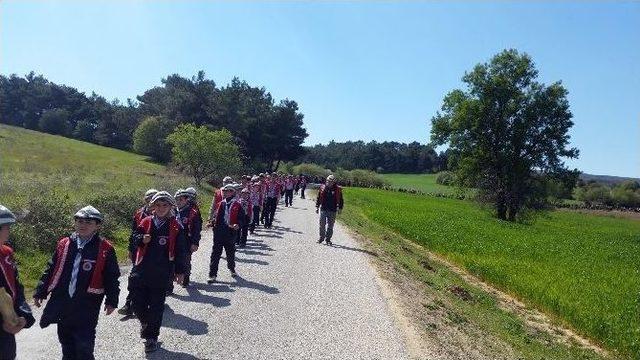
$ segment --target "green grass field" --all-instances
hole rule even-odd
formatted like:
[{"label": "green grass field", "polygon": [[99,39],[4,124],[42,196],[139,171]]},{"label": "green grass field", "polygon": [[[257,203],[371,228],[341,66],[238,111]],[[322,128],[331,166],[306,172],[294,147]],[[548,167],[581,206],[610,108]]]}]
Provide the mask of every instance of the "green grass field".
[{"label": "green grass field", "polygon": [[609,349],[617,350],[620,358],[640,358],[640,320],[639,316],[640,272],[640,222],[629,220],[559,211],[538,218],[531,224],[515,224],[497,220],[471,202],[396,193],[379,190],[349,188],[344,192],[349,205],[358,209],[366,218],[391,230],[460,265],[481,278],[534,305],[602,344]]},{"label": "green grass field", "polygon": [[436,183],[437,174],[381,174],[387,180],[388,180],[393,188],[408,189],[416,190],[431,194],[437,194],[452,195],[463,194],[472,195],[471,190],[458,188],[454,186],[447,186]]},{"label": "green grass field", "polygon": [[[12,230],[12,240],[18,251],[18,262],[23,282],[27,288],[32,288],[43,270],[49,254],[42,249],[52,247],[59,238],[72,230],[72,216],[74,211],[87,204],[93,205],[106,214],[105,230],[116,246],[118,257],[123,262],[126,257],[126,246],[129,233],[129,219],[137,207],[141,206],[142,196],[147,189],[152,187],[173,192],[179,187],[193,186],[190,178],[168,170],[164,166],[147,161],[146,157],[127,152],[61,137],[4,125],[0,125],[0,203],[9,207],[15,212],[42,210],[40,216],[43,229],[34,229],[28,224],[18,224]],[[200,189],[200,204],[208,204],[211,197],[207,191]],[[203,211],[208,211],[208,206],[201,206]]]}]

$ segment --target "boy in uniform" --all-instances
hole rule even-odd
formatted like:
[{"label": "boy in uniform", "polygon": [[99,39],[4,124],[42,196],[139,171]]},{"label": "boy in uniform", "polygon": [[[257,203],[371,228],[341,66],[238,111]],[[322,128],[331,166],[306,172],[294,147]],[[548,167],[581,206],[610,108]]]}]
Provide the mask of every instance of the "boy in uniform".
[{"label": "boy in uniform", "polygon": [[184,278],[186,247],[185,231],[176,218],[173,210],[176,206],[174,197],[165,191],[161,191],[154,195],[150,203],[153,209],[153,215],[147,217],[142,220],[133,235],[136,248],[135,261],[129,277],[128,287],[131,294],[134,312],[141,325],[140,335],[145,341],[145,352],[149,353],[157,350],[158,346],[157,341],[161,327],[168,284],[175,268],[175,281],[181,285]]},{"label": "boy in uniform", "polygon": [[92,206],[86,206],[78,211],[74,216],[76,232],[59,240],[51,259],[35,290],[34,302],[37,307],[50,295],[39,324],[44,328],[53,323],[57,323],[58,340],[61,344],[63,359],[94,359],[94,351],[96,328],[102,302],[105,298],[105,312],[108,316],[116,309],[118,304],[120,271],[113,246],[105,239],[99,236],[99,232],[104,216]]},{"label": "boy in uniform", "polygon": [[186,232],[186,236],[188,249],[186,253],[185,272],[183,287],[189,287],[191,269],[191,261],[192,253],[198,250],[201,237],[202,225],[202,218],[196,202],[196,198],[197,194],[195,189],[191,187],[184,190],[178,191],[176,194],[176,200],[180,221]]},{"label": "boy in uniform", "polygon": [[238,232],[238,240],[237,244],[241,247],[245,247],[246,245],[250,223],[251,223],[253,207],[251,203],[250,196],[250,192],[248,188],[241,189],[240,195],[239,202],[242,208],[241,218],[239,222],[240,228]]},{"label": "boy in uniform", "polygon": [[4,297],[0,302],[5,300],[9,302],[10,307],[16,315],[13,319],[9,318],[4,318],[0,313],[0,322],[2,325],[0,328],[0,359],[14,360],[16,356],[16,348],[15,335],[24,328],[28,328],[32,326],[35,321],[30,308],[25,299],[24,293],[24,289],[19,279],[17,267],[13,254],[13,249],[7,245],[10,233],[10,226],[16,223],[16,217],[10,210],[2,205],[0,207],[0,286],[6,293]]},{"label": "boy in uniform", "polygon": [[207,282],[211,284],[215,282],[217,277],[219,261],[224,248],[227,261],[227,266],[233,277],[237,275],[235,269],[235,244],[236,232],[239,228],[239,222],[242,211],[241,205],[236,200],[234,196],[235,192],[235,188],[231,183],[222,188],[224,198],[218,205],[216,212],[216,217],[214,220],[214,232],[213,247],[210,262],[209,278]]},{"label": "boy in uniform", "polygon": [[[139,224],[142,219],[148,216],[152,215],[149,203],[154,195],[159,191],[155,189],[150,189],[145,192],[144,197],[144,205],[140,208],[135,211],[132,220],[131,231],[130,240],[129,238],[128,256],[132,264],[135,262],[135,246],[133,239],[133,235]],[[128,317],[133,316],[133,309],[131,305],[131,298],[130,293],[128,293],[125,302],[124,306],[118,309],[118,313]]]},{"label": "boy in uniform", "polygon": [[249,229],[249,233],[253,234],[255,229],[259,224],[259,220],[263,203],[263,198],[262,185],[258,177],[254,176],[252,179],[252,183],[250,186],[250,201],[252,208],[252,220]]}]

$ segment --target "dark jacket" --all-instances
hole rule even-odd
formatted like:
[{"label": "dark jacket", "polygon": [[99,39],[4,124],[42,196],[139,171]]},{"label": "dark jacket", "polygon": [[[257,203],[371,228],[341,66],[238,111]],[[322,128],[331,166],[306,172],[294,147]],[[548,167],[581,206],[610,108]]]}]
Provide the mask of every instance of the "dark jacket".
[{"label": "dark jacket", "polygon": [[[238,201],[231,201],[231,197],[220,202],[216,211],[216,220],[214,230],[214,242],[223,241],[234,241],[236,233],[236,231],[229,226],[235,224],[242,226],[245,215],[241,205]],[[230,212],[229,217],[229,224],[225,220],[225,216],[227,212]]]},{"label": "dark jacket", "polygon": [[190,245],[194,245],[198,246],[201,238],[202,225],[203,221],[198,207],[192,204],[184,207],[184,208],[179,210],[179,216],[182,224],[186,231],[187,243]]},{"label": "dark jacket", "polygon": [[[98,254],[101,239],[97,233],[84,247],[81,252],[81,258],[74,295],[71,299],[68,292],[74,261],[79,250],[74,235],[70,236],[70,241],[68,251],[57,286],[51,291],[51,295],[45,307],[40,323],[41,327],[45,327],[52,323],[64,322],[97,325],[98,318],[102,301],[106,297],[105,304],[117,308],[118,306],[120,272],[115,252],[112,247],[106,256],[103,272],[103,278],[104,294],[91,293],[87,291],[90,285]],[[46,299],[49,294],[48,288],[55,271],[58,258],[55,250],[41,278],[35,291],[34,298]]]},{"label": "dark jacket", "polygon": [[[175,266],[175,274],[184,274],[186,257],[187,245],[185,231],[181,226],[176,238],[174,254],[174,260],[171,260],[169,254],[169,243],[168,239],[170,230],[170,222],[176,218],[169,218],[158,228],[152,218],[151,234],[151,240],[146,246],[144,256],[138,264],[134,263],[129,276],[129,288],[143,287],[158,288],[166,289],[169,285],[170,278],[172,274]],[[136,251],[140,248],[144,246],[143,240],[146,230],[139,226],[132,236],[135,243]]]},{"label": "dark jacket", "polygon": [[336,212],[339,208],[340,210],[343,208],[344,204],[342,193],[342,188],[336,184],[331,187],[324,185],[320,188],[316,202],[316,207],[321,209],[323,211],[327,211]]},{"label": "dark jacket", "polygon": [[137,229],[138,226],[141,220],[146,217],[151,216],[152,214],[149,208],[146,205],[136,210],[132,218],[131,225],[131,235],[129,241],[129,245],[128,249],[130,253],[134,253],[136,249],[135,244],[135,240],[133,239],[133,235]]}]

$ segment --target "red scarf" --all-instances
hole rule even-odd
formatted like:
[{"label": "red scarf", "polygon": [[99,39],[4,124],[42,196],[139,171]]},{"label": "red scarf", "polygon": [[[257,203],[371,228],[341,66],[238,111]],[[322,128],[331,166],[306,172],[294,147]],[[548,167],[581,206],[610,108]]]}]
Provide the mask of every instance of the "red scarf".
[{"label": "red scarf", "polygon": [[[94,294],[104,294],[103,273],[108,253],[114,248],[108,240],[99,238],[100,243],[95,266],[92,273],[90,283],[87,292]],[[71,241],[70,237],[66,237],[59,240],[56,249],[56,261],[53,273],[50,278],[47,288],[47,293],[52,292],[57,287],[65,265]]]},{"label": "red scarf", "polygon": [[15,304],[17,293],[16,293],[15,270],[15,262],[13,256],[13,251],[10,247],[6,245],[2,245],[0,248],[0,268],[9,287],[10,292],[12,298]]},{"label": "red scarf", "polygon": [[[179,233],[181,226],[178,222],[175,217],[170,217],[170,226],[169,233],[168,246],[169,260],[173,261],[175,257],[175,248],[177,237]],[[152,230],[153,226],[153,216],[148,216],[141,221],[139,228],[143,229],[145,235],[151,235]],[[148,244],[142,244],[137,248],[135,265],[139,265],[142,261],[147,250]]]}]

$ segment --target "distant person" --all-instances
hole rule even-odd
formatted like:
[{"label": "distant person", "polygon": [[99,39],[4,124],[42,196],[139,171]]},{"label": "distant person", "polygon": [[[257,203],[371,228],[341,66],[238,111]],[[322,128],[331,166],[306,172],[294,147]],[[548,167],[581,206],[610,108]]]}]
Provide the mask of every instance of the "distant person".
[{"label": "distant person", "polygon": [[240,193],[240,196],[238,200],[242,208],[242,212],[239,223],[240,228],[237,233],[237,240],[236,244],[240,247],[245,247],[247,241],[250,224],[251,224],[253,207],[251,203],[250,196],[250,190],[247,188],[243,188]]},{"label": "distant person", "polygon": [[262,185],[257,176],[252,177],[252,184],[250,187],[250,200],[252,207],[252,219],[251,224],[248,231],[252,234],[254,233],[255,229],[259,224],[261,211],[263,204],[263,198]]},{"label": "distant person", "polygon": [[300,189],[300,197],[303,199],[305,199],[305,192],[307,184],[307,180],[305,175],[300,175],[300,179],[299,183]]},{"label": "distant person", "polygon": [[214,194],[214,195],[210,209],[207,225],[207,227],[211,227],[215,226],[214,221],[216,217],[215,212],[218,207],[219,202],[223,200],[223,196],[222,187],[227,185],[233,183],[233,179],[227,175],[223,180],[221,188],[217,189]]},{"label": "distant person", "polygon": [[16,346],[15,335],[23,329],[31,327],[35,322],[33,315],[29,306],[25,300],[24,289],[19,279],[16,261],[15,261],[13,249],[6,244],[9,239],[11,225],[16,224],[16,217],[10,210],[2,205],[0,205],[0,288],[5,290],[10,299],[0,299],[0,301],[7,300],[11,302],[11,307],[17,316],[15,319],[5,319],[0,315],[0,351],[0,359],[7,359],[12,360],[16,358]]},{"label": "distant person", "polygon": [[331,239],[333,234],[333,229],[337,212],[340,212],[343,208],[343,199],[341,187],[337,185],[334,175],[329,175],[326,180],[326,184],[320,188],[316,202],[316,213],[320,212],[319,227],[319,233],[320,237],[318,243],[325,241],[328,245],[332,245]]},{"label": "distant person", "polygon": [[59,240],[51,259],[35,290],[34,302],[37,307],[51,294],[40,320],[40,326],[44,328],[53,323],[57,323],[57,332],[59,341],[62,347],[62,359],[94,359],[94,349],[97,323],[102,302],[105,298],[105,314],[110,315],[118,306],[120,272],[113,245],[98,235],[103,221],[103,215],[92,206],[85,206],[74,215],[75,230],[72,234]]},{"label": "distant person", "polygon": [[176,200],[178,211],[178,215],[186,233],[187,250],[185,257],[185,274],[182,286],[187,287],[190,285],[191,263],[192,254],[198,250],[201,238],[202,224],[202,217],[197,202],[197,191],[192,187],[176,192]]},{"label": "distant person", "polygon": [[284,181],[285,203],[285,207],[292,206],[293,194],[293,193],[295,186],[295,182],[293,176],[289,175],[288,175],[286,179]]},{"label": "distant person", "polygon": [[236,277],[235,264],[235,246],[236,232],[239,228],[239,222],[242,211],[240,203],[235,200],[235,188],[231,183],[222,188],[223,194],[223,199],[218,205],[216,212],[216,217],[214,220],[214,229],[213,246],[210,261],[210,266],[208,284],[216,283],[219,263],[223,250],[225,251],[227,266],[230,271],[232,276]]},{"label": "distant person", "polygon": [[[150,189],[145,192],[143,200],[145,204],[135,212],[132,219],[131,234],[129,239],[128,256],[132,264],[135,262],[135,255],[136,249],[133,236],[142,219],[148,216],[152,215],[151,209],[149,203],[154,195],[159,191],[155,189]],[[118,313],[125,316],[133,316],[133,309],[131,305],[131,296],[128,292],[124,306],[118,309]]]},{"label": "distant person", "polygon": [[140,223],[133,236],[136,247],[136,255],[134,264],[129,276],[128,288],[131,295],[134,312],[141,325],[140,335],[144,342],[144,349],[147,354],[158,349],[158,339],[162,322],[169,280],[175,271],[175,281],[179,284],[183,284],[186,262],[185,258],[187,253],[185,231],[173,212],[176,206],[174,197],[166,191],[161,191],[154,195],[150,203],[153,209],[153,215],[144,218]]}]

